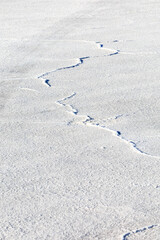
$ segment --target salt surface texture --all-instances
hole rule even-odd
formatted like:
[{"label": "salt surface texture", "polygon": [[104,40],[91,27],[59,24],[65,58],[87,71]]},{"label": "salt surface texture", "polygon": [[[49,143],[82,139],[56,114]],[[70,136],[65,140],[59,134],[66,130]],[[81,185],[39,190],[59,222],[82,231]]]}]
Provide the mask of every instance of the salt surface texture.
[{"label": "salt surface texture", "polygon": [[159,100],[160,48],[159,44],[160,34],[160,4],[158,0],[121,1],[113,0],[104,1],[94,0],[58,0],[31,0],[27,1],[19,0],[1,0],[0,17],[1,22],[0,29],[0,56],[0,105],[1,191],[0,239],[27,240],[39,239],[46,240],[149,240],[153,239],[159,240],[160,216],[160,175],[158,171],[160,166],[160,150],[159,119],[160,105]]}]

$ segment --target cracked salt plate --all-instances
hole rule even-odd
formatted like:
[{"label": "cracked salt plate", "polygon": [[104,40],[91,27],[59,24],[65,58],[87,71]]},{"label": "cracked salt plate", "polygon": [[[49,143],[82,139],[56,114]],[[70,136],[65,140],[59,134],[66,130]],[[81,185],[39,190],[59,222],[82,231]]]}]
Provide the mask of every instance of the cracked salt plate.
[{"label": "cracked salt plate", "polygon": [[1,186],[0,190],[1,196],[0,238],[23,240],[33,239],[60,240],[72,239],[79,240],[144,240],[159,240],[159,225],[160,213],[159,208],[160,196],[159,185],[160,181],[159,170],[160,166],[159,137],[159,69],[160,62],[159,55],[159,26],[160,6],[158,2],[140,0],[136,2],[75,0],[57,1],[53,0],[29,1],[18,0],[14,1],[2,0],[0,12],[1,52],[0,110]]}]

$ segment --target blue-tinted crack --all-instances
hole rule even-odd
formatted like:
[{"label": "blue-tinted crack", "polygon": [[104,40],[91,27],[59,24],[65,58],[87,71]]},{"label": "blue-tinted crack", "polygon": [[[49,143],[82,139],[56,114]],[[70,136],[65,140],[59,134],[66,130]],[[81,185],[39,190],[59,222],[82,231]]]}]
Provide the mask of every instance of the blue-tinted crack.
[{"label": "blue-tinted crack", "polygon": [[145,227],[141,229],[138,229],[134,231],[129,232],[124,235],[123,234],[122,240],[129,240],[129,236],[134,235],[137,233],[144,232],[158,226],[159,225],[150,225],[152,226]]}]

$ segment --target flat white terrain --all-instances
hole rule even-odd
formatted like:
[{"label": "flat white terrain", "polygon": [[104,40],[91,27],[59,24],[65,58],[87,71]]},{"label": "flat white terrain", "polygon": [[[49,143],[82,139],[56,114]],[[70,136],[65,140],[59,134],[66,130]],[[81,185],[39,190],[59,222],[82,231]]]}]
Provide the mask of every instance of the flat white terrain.
[{"label": "flat white terrain", "polygon": [[0,149],[1,153],[0,170],[1,177],[0,202],[0,240],[156,240],[160,240],[160,82],[160,0],[139,0],[135,1],[105,0],[27,0],[0,0],[0,130]]}]

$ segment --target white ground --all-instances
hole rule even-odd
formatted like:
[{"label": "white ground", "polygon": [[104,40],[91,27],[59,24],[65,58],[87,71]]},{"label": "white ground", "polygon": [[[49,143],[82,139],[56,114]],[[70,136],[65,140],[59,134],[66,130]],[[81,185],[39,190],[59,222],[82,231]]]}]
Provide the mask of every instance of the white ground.
[{"label": "white ground", "polygon": [[0,67],[1,77],[0,81],[1,175],[0,223],[1,229],[0,240],[144,240],[160,240],[160,125],[159,121],[160,113],[160,79],[160,4],[159,0],[122,1],[118,0],[27,0],[0,0]]}]

